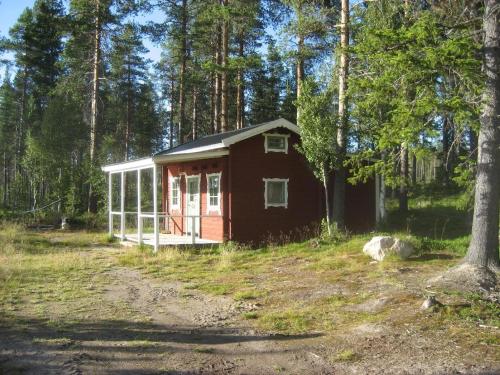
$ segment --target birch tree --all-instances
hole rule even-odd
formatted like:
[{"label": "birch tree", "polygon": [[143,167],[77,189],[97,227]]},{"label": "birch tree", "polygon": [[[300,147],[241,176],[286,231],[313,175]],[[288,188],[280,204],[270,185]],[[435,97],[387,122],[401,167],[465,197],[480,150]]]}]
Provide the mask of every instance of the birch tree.
[{"label": "birch tree", "polygon": [[339,76],[338,107],[338,114],[339,124],[335,139],[335,149],[338,156],[338,163],[334,173],[333,211],[333,223],[340,229],[344,229],[345,225],[345,201],[346,179],[346,171],[344,165],[345,160],[348,124],[347,93],[349,65],[349,0],[341,0],[340,38],[340,53]]}]

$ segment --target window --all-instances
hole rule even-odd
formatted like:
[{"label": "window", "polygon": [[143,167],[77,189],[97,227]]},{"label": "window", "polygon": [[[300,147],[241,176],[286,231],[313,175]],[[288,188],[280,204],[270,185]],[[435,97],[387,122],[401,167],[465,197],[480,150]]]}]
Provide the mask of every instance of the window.
[{"label": "window", "polygon": [[288,140],[289,134],[281,134],[275,133],[277,134],[264,134],[265,138],[265,153],[272,152],[277,152],[288,153]]},{"label": "window", "polygon": [[179,177],[173,177],[171,180],[171,187],[170,191],[171,195],[171,198],[170,203],[171,209],[179,209],[180,207],[180,196]]},{"label": "window", "polygon": [[272,179],[264,179],[265,189],[264,195],[265,197],[265,208],[272,207],[288,207],[288,179],[270,178]]},{"label": "window", "polygon": [[214,211],[218,211],[220,214],[220,183],[221,173],[216,173],[212,174],[207,174],[207,212]]}]

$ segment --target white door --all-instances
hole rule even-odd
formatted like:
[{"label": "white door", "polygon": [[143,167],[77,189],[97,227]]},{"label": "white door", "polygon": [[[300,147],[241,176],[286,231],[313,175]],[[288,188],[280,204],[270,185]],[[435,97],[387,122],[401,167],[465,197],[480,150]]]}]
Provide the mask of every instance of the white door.
[{"label": "white door", "polygon": [[[200,228],[200,176],[193,176],[187,177],[186,206],[186,218],[185,222],[186,224],[186,228],[185,232],[189,235],[192,235],[193,221],[194,220],[195,231],[195,235],[199,238]],[[189,216],[197,216],[194,218]]]}]

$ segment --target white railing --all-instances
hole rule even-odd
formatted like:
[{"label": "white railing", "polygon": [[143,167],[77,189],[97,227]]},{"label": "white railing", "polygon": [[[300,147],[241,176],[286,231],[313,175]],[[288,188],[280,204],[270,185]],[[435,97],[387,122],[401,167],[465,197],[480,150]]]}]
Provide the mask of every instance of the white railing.
[{"label": "white railing", "polygon": [[[182,228],[181,233],[182,236],[189,236],[191,240],[191,244],[196,244],[196,240],[200,233],[197,233],[196,227],[199,220],[199,227],[198,232],[201,232],[201,222],[202,218],[214,218],[223,217],[220,215],[174,215],[161,212],[156,213],[150,212],[112,211],[109,213],[110,235],[114,235],[113,216],[120,216],[120,229],[119,238],[122,240],[126,240],[126,215],[132,215],[137,217],[137,240],[138,244],[144,243],[144,219],[153,219],[153,228],[154,242],[158,247],[160,234],[160,219],[164,219],[164,229],[169,232],[175,231],[175,226],[178,225]],[[181,223],[173,224],[170,222],[175,222],[175,218]]]}]

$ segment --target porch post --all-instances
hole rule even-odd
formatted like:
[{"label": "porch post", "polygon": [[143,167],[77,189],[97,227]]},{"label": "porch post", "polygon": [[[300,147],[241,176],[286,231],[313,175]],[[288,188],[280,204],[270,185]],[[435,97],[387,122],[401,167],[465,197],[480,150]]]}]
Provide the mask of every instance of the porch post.
[{"label": "porch post", "polygon": [[143,224],[141,215],[142,213],[141,192],[141,169],[138,169],[137,172],[137,230],[138,244],[140,245],[142,244],[143,232]]},{"label": "porch post", "polygon": [[120,197],[121,201],[121,215],[120,232],[120,236],[121,240],[125,240],[125,174],[122,170],[121,175],[121,193]]},{"label": "porch post", "polygon": [[153,204],[154,226],[154,250],[155,254],[158,250],[159,244],[159,227],[158,206],[158,193],[157,189],[158,185],[157,180],[157,166],[158,165],[154,164],[153,169]]},{"label": "porch post", "polygon": [[109,176],[108,187],[108,232],[109,236],[113,236],[113,224],[112,203],[112,174],[111,172],[107,175]]},{"label": "porch post", "polygon": [[196,220],[195,216],[191,216],[191,241],[193,245],[195,244],[196,240],[196,235],[195,231],[196,227]]}]

